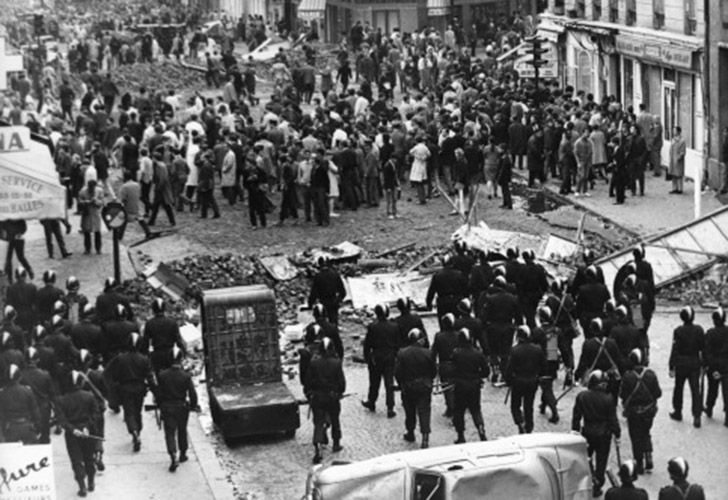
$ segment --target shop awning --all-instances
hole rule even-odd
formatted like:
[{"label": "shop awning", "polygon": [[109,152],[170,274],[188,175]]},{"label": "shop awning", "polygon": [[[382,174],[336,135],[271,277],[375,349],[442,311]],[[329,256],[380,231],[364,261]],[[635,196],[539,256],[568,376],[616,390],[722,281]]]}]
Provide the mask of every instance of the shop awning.
[{"label": "shop awning", "polygon": [[58,218],[66,218],[66,189],[60,184],[48,146],[31,139],[28,127],[14,126],[0,127],[0,198],[0,220]]},{"label": "shop awning", "polygon": [[451,4],[451,0],[427,0],[427,12],[429,17],[445,16],[450,14]]},{"label": "shop awning", "polygon": [[319,19],[324,17],[326,8],[327,0],[301,0],[297,10],[298,10],[298,17],[305,20]]}]

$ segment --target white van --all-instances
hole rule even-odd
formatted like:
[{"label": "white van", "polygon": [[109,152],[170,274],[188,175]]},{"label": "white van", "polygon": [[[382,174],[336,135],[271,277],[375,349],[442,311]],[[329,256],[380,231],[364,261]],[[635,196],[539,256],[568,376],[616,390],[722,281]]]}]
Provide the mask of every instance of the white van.
[{"label": "white van", "polygon": [[537,433],[516,436],[485,442],[477,442],[390,454],[359,462],[313,467],[307,480],[305,500],[464,500],[477,499],[500,500],[582,500],[591,499],[592,487],[586,442],[580,435],[559,433]]}]

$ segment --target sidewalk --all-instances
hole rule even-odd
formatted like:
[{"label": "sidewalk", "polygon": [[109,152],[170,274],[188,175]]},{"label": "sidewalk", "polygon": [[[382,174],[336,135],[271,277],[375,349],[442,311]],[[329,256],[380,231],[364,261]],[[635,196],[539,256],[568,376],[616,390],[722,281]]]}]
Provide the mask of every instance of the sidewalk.
[{"label": "sidewalk", "polygon": [[[166,451],[163,431],[157,429],[153,411],[143,415],[142,448],[139,453],[132,453],[131,439],[126,430],[122,413],[114,414],[108,410],[105,414],[105,448],[104,461],[107,469],[97,475],[95,492],[89,494],[88,498],[138,500],[136,499],[173,500],[181,498],[228,500],[234,498],[232,488],[221,467],[210,439],[206,437],[196,413],[191,414],[188,429],[190,442],[189,461],[181,465],[175,474],[168,472],[169,457]],[[26,255],[36,274],[36,284],[40,286],[42,274],[46,269],[54,269],[58,274],[57,285],[64,289],[66,277],[73,275],[80,279],[82,292],[93,302],[102,289],[104,280],[113,274],[111,234],[104,230],[102,254],[83,255],[83,238],[78,232],[78,217],[71,217],[72,231],[65,238],[68,249],[74,254],[66,259],[48,259],[42,228],[37,221],[30,221],[26,239]],[[73,477],[63,435],[52,436],[57,498],[62,499],[76,498],[77,486]],[[120,254],[122,279],[133,277],[135,272],[126,250],[122,244]],[[137,241],[142,235],[137,227],[127,227],[127,241]],[[206,391],[206,386],[197,386],[198,395]],[[159,242],[160,248],[170,243]],[[152,403],[150,394],[147,403]]]},{"label": "sidewalk", "polygon": [[[625,203],[621,205],[614,205],[615,199],[608,196],[608,184],[601,180],[596,180],[595,189],[590,191],[591,197],[577,197],[572,194],[566,197],[559,194],[560,180],[549,179],[545,187],[553,194],[603,217],[644,237],[667,230],[694,220],[694,185],[692,181],[684,183],[684,191],[682,195],[669,194],[673,185],[665,180],[664,176],[657,178],[649,170],[645,175],[645,195],[634,197],[627,191]],[[724,206],[711,190],[702,194],[701,203],[701,215],[706,215]],[[516,175],[527,178],[527,172],[515,170]]]}]

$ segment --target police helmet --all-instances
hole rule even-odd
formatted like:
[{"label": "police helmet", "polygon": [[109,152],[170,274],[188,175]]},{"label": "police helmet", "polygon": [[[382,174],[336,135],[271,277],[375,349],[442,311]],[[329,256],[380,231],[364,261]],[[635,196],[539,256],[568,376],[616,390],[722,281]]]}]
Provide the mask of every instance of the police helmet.
[{"label": "police helmet", "polygon": [[17,316],[17,312],[15,308],[11,305],[6,305],[4,309],[4,317],[7,319],[12,319],[16,317]]},{"label": "police helmet", "polygon": [[619,471],[619,475],[620,479],[624,482],[633,482],[637,479],[636,464],[635,460],[629,459],[631,460],[625,460],[620,467]]},{"label": "police helmet", "polygon": [[385,304],[381,303],[383,304],[377,304],[374,309],[375,314],[378,318],[382,318],[384,319],[388,318],[389,314],[389,307]]},{"label": "police helmet", "polygon": [[694,319],[695,314],[694,310],[690,305],[683,307],[680,312],[680,319],[685,323],[691,323]]},{"label": "police helmet", "polygon": [[591,372],[588,377],[587,386],[590,388],[595,388],[606,383],[606,374],[602,370],[596,369]]},{"label": "police helmet", "polygon": [[58,300],[54,302],[53,307],[53,312],[56,314],[62,315],[66,313],[67,309],[66,303],[61,300]]},{"label": "police helmet", "polygon": [[57,328],[63,326],[63,318],[62,316],[58,314],[54,314],[52,317],[51,321],[51,325],[53,328]]},{"label": "police helmet", "polygon": [[28,277],[28,273],[26,269],[21,267],[17,268],[16,267],[15,274],[16,278],[19,280],[23,280],[27,278]]},{"label": "police helmet", "polygon": [[46,328],[42,325],[36,325],[32,330],[32,332],[33,340],[38,341],[39,341],[44,338],[47,333]]},{"label": "police helmet", "polygon": [[454,327],[455,319],[454,315],[452,313],[448,313],[444,315],[443,315],[441,319],[443,329],[450,329]]},{"label": "police helmet", "polygon": [[8,369],[9,382],[10,381],[17,381],[20,376],[21,372],[20,368],[17,364],[11,363]]},{"label": "police helmet", "polygon": [[113,277],[109,277],[105,279],[104,287],[104,291],[107,292],[117,287],[119,285],[118,284],[117,280]]},{"label": "police helmet", "polygon": [[552,311],[550,307],[548,306],[543,306],[538,310],[539,318],[542,322],[547,323],[551,321],[552,319]]},{"label": "police helmet", "polygon": [[402,297],[397,300],[396,307],[401,311],[409,311],[411,307],[411,300],[408,298]]},{"label": "police helmet", "polygon": [[585,273],[587,278],[595,279],[597,276],[597,269],[594,265],[590,265],[586,268]]},{"label": "police helmet", "polygon": [[617,307],[615,311],[618,316],[622,318],[626,318],[628,315],[628,310],[626,306],[622,304]]},{"label": "police helmet", "polygon": [[517,327],[516,334],[516,338],[520,341],[525,341],[529,340],[531,336],[531,332],[530,327],[527,326],[529,325],[520,325]]},{"label": "police helmet", "polygon": [[126,317],[126,307],[122,304],[118,304],[116,305],[116,309],[115,311],[117,319],[122,319]]},{"label": "police helmet", "polygon": [[318,303],[313,306],[313,308],[312,313],[314,317],[315,318],[319,318],[324,317],[325,313],[325,308],[322,304]]},{"label": "police helmet", "polygon": [[496,286],[505,287],[507,284],[507,282],[504,276],[497,276],[494,281],[494,283]]},{"label": "police helmet", "polygon": [[607,313],[611,313],[615,311],[617,306],[616,307],[616,302],[612,297],[605,302],[604,307],[604,311]]},{"label": "police helmet", "polygon": [[458,304],[457,307],[458,311],[463,314],[468,314],[471,312],[472,308],[472,304],[471,300],[467,298],[463,298]]},{"label": "police helmet", "polygon": [[642,363],[642,351],[638,348],[636,348],[629,352],[629,360],[635,365],[641,365]]},{"label": "police helmet", "polygon": [[87,303],[84,307],[82,312],[82,316],[84,317],[88,317],[94,314],[95,312],[95,307],[91,303]]},{"label": "police helmet", "polygon": [[82,372],[76,370],[72,370],[70,374],[71,378],[71,382],[74,387],[80,387],[84,384],[85,380],[84,376],[83,376]]},{"label": "police helmet", "polygon": [[184,351],[181,349],[175,344],[172,349],[172,358],[174,362],[181,362],[184,357]]},{"label": "police helmet", "polygon": [[589,328],[591,332],[592,333],[596,336],[601,336],[603,333],[603,324],[601,318],[594,318],[590,323]]},{"label": "police helmet", "polygon": [[422,339],[424,334],[423,333],[421,329],[417,328],[412,328],[408,333],[408,339],[413,343],[417,342],[421,339]]},{"label": "police helmet", "polygon": [[686,460],[682,457],[676,457],[669,460],[667,469],[670,476],[675,478],[686,479],[688,474],[689,469],[689,465]]},{"label": "police helmet", "polygon": [[80,289],[80,282],[77,277],[73,276],[71,276],[67,278],[66,282],[66,286],[67,290],[72,291],[76,291]]},{"label": "police helmet", "polygon": [[472,342],[471,333],[469,329],[467,328],[461,328],[458,332],[458,336],[461,341],[468,342],[468,343]]},{"label": "police helmet", "polygon": [[27,348],[26,349],[26,358],[29,362],[33,362],[38,360],[39,358],[39,352],[35,347],[31,346]]},{"label": "police helmet", "polygon": [[83,364],[90,361],[91,361],[91,353],[86,349],[81,349],[79,352],[79,359],[82,365]]},{"label": "police helmet", "polygon": [[9,332],[5,331],[4,330],[0,336],[0,341],[3,348],[12,348],[13,346],[12,336]]},{"label": "police helmet", "polygon": [[718,307],[712,314],[712,318],[715,323],[720,325],[724,324],[726,320],[726,316],[725,311],[722,307]]},{"label": "police helmet", "polygon": [[500,266],[496,266],[493,270],[493,273],[496,278],[499,277],[505,277],[506,273],[506,271],[505,266],[501,265],[498,265]]},{"label": "police helmet", "polygon": [[151,307],[154,314],[159,314],[164,312],[165,310],[165,303],[163,299],[159,297],[158,297],[153,300]]},{"label": "police helmet", "polygon": [[55,271],[51,270],[46,270],[43,274],[42,278],[44,283],[48,284],[51,283],[55,283],[56,281],[56,275]]},{"label": "police helmet", "polygon": [[132,332],[129,336],[128,340],[129,346],[132,350],[137,350],[139,346],[139,343],[141,339],[141,335],[137,332]]}]

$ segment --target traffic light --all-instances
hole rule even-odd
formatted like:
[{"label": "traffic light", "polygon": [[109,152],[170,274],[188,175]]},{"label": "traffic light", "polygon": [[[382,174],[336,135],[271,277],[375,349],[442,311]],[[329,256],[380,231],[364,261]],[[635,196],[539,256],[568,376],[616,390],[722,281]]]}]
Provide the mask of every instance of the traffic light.
[{"label": "traffic light", "polygon": [[524,40],[528,45],[526,49],[526,53],[532,55],[532,59],[528,60],[527,63],[535,67],[536,69],[547,64],[547,61],[543,60],[542,55],[548,51],[548,49],[541,47],[544,40],[536,36],[532,36],[524,39]]}]

